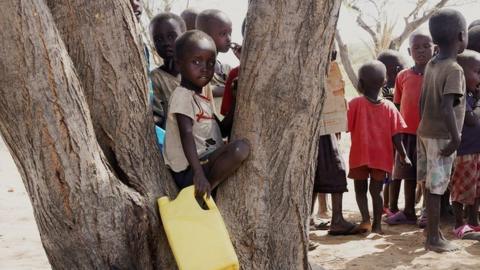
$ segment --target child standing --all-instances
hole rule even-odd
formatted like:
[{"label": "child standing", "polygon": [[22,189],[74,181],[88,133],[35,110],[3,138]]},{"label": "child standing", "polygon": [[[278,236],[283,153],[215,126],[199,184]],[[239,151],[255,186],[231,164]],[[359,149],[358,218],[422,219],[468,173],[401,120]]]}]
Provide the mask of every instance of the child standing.
[{"label": "child standing", "polygon": [[[376,233],[382,233],[381,224],[382,207],[383,203],[381,193],[384,180],[393,167],[393,143],[399,153],[402,161],[406,164],[411,163],[405,152],[399,131],[407,126],[393,103],[381,97],[380,92],[386,81],[386,69],[384,64],[378,61],[372,61],[362,66],[359,70],[359,88],[364,95],[349,101],[348,118],[348,129],[351,134],[352,141],[349,160],[350,166],[349,178],[354,179],[354,183],[357,203],[362,216],[362,222],[358,230],[366,231],[371,230]],[[371,223],[368,208],[367,192],[369,189],[373,204],[373,227]],[[370,186],[367,182],[370,177]]]},{"label": "child standing", "polygon": [[216,58],[216,49],[213,40],[206,34],[199,30],[188,31],[178,38],[175,44],[175,59],[181,75],[181,85],[175,89],[170,99],[165,140],[164,156],[166,165],[168,166],[177,185],[181,189],[194,184],[197,196],[207,194],[236,170],[249,155],[249,146],[245,140],[237,140],[225,145],[223,143],[221,131],[224,123],[219,121],[214,116],[213,101],[205,95],[204,86],[208,84],[213,76]]},{"label": "child standing", "polygon": [[[392,50],[385,50],[378,55],[377,60],[383,63],[387,70],[387,79],[386,83],[382,88],[382,94],[383,98],[393,102],[394,96],[394,88],[396,79],[399,72],[404,69],[406,65],[403,57],[398,51]],[[383,209],[384,213],[390,216],[394,214],[391,210],[391,208],[389,204],[390,200],[390,190],[392,187],[391,183],[392,181],[392,175],[388,174],[385,180],[385,184],[383,193],[384,197]],[[400,186],[394,188],[399,191]],[[398,200],[398,194],[395,198]]]},{"label": "child standing", "polygon": [[[458,62],[464,70],[467,90],[465,119],[462,131],[461,141],[454,164],[455,168],[451,182],[451,196],[456,221],[455,223],[454,234],[460,239],[469,239],[480,240],[480,233],[473,233],[480,230],[478,219],[478,211],[480,200],[480,99],[480,53],[468,50],[458,56]],[[464,205],[466,206],[467,218],[467,223],[464,222]]]},{"label": "child standing", "polygon": [[165,130],[166,119],[168,115],[168,102],[171,95],[175,88],[179,86],[180,82],[180,77],[174,59],[174,51],[175,41],[181,34],[185,32],[186,27],[182,18],[175,14],[171,13],[160,13],[153,18],[150,23],[150,31],[157,53],[163,60],[163,65],[153,70],[149,75],[152,83],[153,91],[153,95],[152,104],[155,122],[159,126]]},{"label": "child standing", "polygon": [[[416,133],[420,120],[420,112],[419,105],[424,72],[426,65],[433,55],[434,46],[430,35],[416,30],[409,38],[410,47],[408,50],[414,61],[414,66],[399,73],[396,79],[394,97],[394,102],[396,106],[400,108],[400,112],[408,127],[401,130],[402,140],[406,149],[407,155],[411,158],[412,166],[404,166],[401,162],[400,155],[396,155],[393,177],[390,189],[391,193],[389,206],[391,211],[396,213],[385,220],[389,225],[406,224],[416,224],[415,203],[415,193],[417,182],[416,169]],[[404,211],[399,211],[398,206],[398,199],[401,179],[405,179],[404,184],[405,206]]]},{"label": "child standing", "polygon": [[463,70],[456,60],[458,54],[466,48],[468,39],[465,19],[460,12],[450,9],[442,9],[433,15],[429,21],[429,28],[433,41],[438,47],[438,53],[426,66],[420,104],[421,120],[417,132],[417,176],[419,181],[425,182],[426,193],[427,225],[427,237],[425,245],[425,249],[440,252],[451,251],[459,249],[444,238],[439,227],[441,197],[447,189],[449,182],[456,151],[460,143],[460,131],[463,125],[465,112],[465,80]]}]

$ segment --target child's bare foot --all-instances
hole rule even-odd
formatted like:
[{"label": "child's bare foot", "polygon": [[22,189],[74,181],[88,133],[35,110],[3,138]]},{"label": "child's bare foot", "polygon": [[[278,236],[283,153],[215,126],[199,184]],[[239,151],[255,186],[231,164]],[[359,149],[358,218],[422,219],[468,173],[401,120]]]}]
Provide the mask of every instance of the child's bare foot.
[{"label": "child's bare foot", "polygon": [[382,229],[380,224],[376,224],[374,223],[371,230],[372,233],[375,233],[383,235],[384,233]]},{"label": "child's bare foot", "polygon": [[353,231],[354,231],[355,234],[360,234],[367,233],[367,232],[371,231],[372,227],[371,223],[363,222],[362,223],[356,226]]},{"label": "child's bare foot", "polygon": [[438,237],[437,241],[429,240],[428,238],[425,244],[425,248],[426,250],[430,250],[438,253],[449,252],[458,251],[460,248],[456,245],[447,240]]}]

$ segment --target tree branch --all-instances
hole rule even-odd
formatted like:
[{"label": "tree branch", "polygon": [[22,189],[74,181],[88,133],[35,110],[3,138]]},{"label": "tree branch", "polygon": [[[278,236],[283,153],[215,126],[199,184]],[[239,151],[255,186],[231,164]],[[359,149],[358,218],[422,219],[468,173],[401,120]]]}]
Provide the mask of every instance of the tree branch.
[{"label": "tree branch", "polygon": [[[404,29],[400,35],[391,41],[389,48],[392,49],[398,50],[403,42],[408,38],[410,34],[414,31],[421,25],[433,16],[434,13],[445,6],[450,0],[441,0],[433,7],[429,10],[425,12],[422,16],[417,18],[410,22],[409,19],[410,15],[405,18],[405,25]],[[419,13],[418,4],[417,7],[409,14],[414,15]],[[425,0],[421,0],[422,2]]]},{"label": "tree branch", "polygon": [[336,30],[335,35],[335,39],[337,43],[339,50],[341,61],[345,71],[346,72],[348,77],[352,84],[358,92],[357,86],[358,84],[358,78],[351,62],[348,51],[348,46],[344,43],[338,30]]}]

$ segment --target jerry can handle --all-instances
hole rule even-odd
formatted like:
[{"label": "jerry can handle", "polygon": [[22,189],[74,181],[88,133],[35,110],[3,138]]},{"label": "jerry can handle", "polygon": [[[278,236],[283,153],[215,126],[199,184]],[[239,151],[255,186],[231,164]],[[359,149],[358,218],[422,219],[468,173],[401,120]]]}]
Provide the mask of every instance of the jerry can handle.
[{"label": "jerry can handle", "polygon": [[196,208],[197,208],[203,211],[214,210],[218,209],[214,201],[211,197],[209,198],[208,199],[206,195],[203,196],[203,200],[204,200],[208,208],[208,210],[203,209],[199,206],[197,201],[195,197],[195,189],[194,185],[191,185],[181,190],[179,196],[191,197],[190,198],[192,203],[195,204]]}]

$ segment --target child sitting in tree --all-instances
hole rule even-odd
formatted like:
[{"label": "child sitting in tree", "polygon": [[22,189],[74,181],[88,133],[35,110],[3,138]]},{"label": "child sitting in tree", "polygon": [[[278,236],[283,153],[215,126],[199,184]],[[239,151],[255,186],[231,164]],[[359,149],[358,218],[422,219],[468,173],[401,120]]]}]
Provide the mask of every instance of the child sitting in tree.
[{"label": "child sitting in tree", "polygon": [[168,102],[171,95],[175,88],[179,86],[180,82],[180,77],[174,59],[174,51],[175,41],[186,29],[183,19],[172,13],[160,13],[153,18],[150,23],[150,31],[157,53],[163,60],[163,65],[153,70],[149,75],[152,82],[153,94],[152,104],[155,122],[159,126],[165,129],[166,120],[168,113]]},{"label": "child sitting in tree", "polygon": [[434,43],[438,46],[438,53],[426,66],[420,104],[421,121],[417,130],[417,177],[419,181],[425,182],[426,193],[427,227],[427,238],[425,244],[425,249],[440,252],[451,251],[459,249],[443,237],[439,226],[441,197],[447,189],[449,182],[456,151],[460,143],[460,132],[463,125],[465,112],[465,81],[463,69],[457,62],[457,55],[463,52],[467,45],[468,40],[466,23],[462,14],[452,9],[442,9],[434,14],[429,21],[430,33]]},{"label": "child sitting in tree", "polygon": [[[200,30],[208,34],[214,41],[218,53],[227,53],[231,46],[232,23],[228,16],[222,11],[214,9],[203,10],[197,17],[196,22],[196,29]],[[211,83],[213,95],[215,98],[216,108],[220,108],[222,99],[224,92],[225,83],[228,75],[231,69],[229,65],[223,64],[217,59],[215,65],[215,72]]]},{"label": "child sitting in tree", "polygon": [[185,22],[187,30],[195,30],[196,28],[196,19],[199,13],[200,13],[197,9],[193,8],[186,8],[180,15],[181,17]]},{"label": "child sitting in tree", "polygon": [[[458,62],[462,67],[465,75],[466,87],[467,91],[465,120],[463,126],[460,145],[457,151],[457,155],[454,165],[454,172],[451,181],[451,195],[455,218],[455,223],[454,234],[460,239],[471,239],[480,240],[480,233],[475,233],[475,231],[480,231],[478,220],[478,211],[480,200],[480,99],[480,53],[468,50],[458,56]],[[464,222],[464,204],[466,208],[467,223]]]},{"label": "child sitting in tree", "polygon": [[[358,230],[365,232],[371,229],[374,233],[383,233],[381,227],[382,206],[383,206],[381,191],[387,173],[391,173],[393,165],[393,144],[398,152],[404,164],[411,164],[403,146],[400,133],[401,129],[406,128],[405,122],[393,103],[381,97],[380,92],[386,81],[386,69],[384,64],[378,61],[372,61],[362,66],[359,70],[359,88],[364,95],[349,101],[348,118],[348,129],[351,134],[351,145],[349,162],[350,166],[349,178],[354,179],[354,184],[356,196],[356,200],[362,216],[362,222]],[[369,190],[373,203],[373,226],[371,225],[367,195]]]},{"label": "child sitting in tree", "polygon": [[213,77],[216,60],[216,47],[212,39],[206,34],[198,30],[188,31],[178,38],[175,44],[175,60],[181,75],[181,85],[175,89],[170,99],[166,130],[164,154],[165,162],[172,174],[173,178],[177,185],[181,189],[194,184],[197,196],[209,195],[211,190],[233,173],[249,155],[249,144],[244,140],[236,140],[228,144],[223,143],[221,131],[224,123],[219,121],[214,116],[213,101],[204,93],[210,88],[204,88]]},{"label": "child sitting in tree", "polygon": [[[434,47],[430,34],[417,31],[411,34],[409,41],[410,46],[408,50],[415,63],[413,67],[404,70],[399,73],[396,79],[395,85],[394,100],[395,105],[400,108],[400,112],[408,127],[401,130],[403,143],[406,149],[407,155],[411,158],[412,166],[404,166],[401,162],[400,155],[396,155],[393,177],[394,180],[390,183],[390,201],[389,206],[391,212],[395,213],[385,220],[389,225],[406,224],[416,224],[415,203],[415,193],[417,184],[416,167],[416,133],[420,120],[419,104],[424,73],[426,65],[433,55]],[[404,179],[405,207],[403,211],[399,211],[398,206],[398,201],[401,179]]]}]

